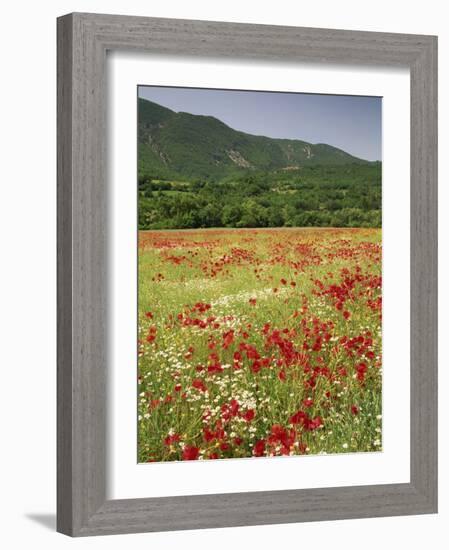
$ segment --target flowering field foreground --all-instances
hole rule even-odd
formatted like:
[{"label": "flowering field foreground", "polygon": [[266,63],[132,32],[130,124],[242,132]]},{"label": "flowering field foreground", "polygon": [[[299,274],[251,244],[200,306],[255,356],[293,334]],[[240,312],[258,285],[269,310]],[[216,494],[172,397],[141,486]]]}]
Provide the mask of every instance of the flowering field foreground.
[{"label": "flowering field foreground", "polygon": [[139,235],[138,462],[357,452],[381,450],[381,397],[382,383],[381,360],[381,229],[225,229],[177,231],[141,231]]}]

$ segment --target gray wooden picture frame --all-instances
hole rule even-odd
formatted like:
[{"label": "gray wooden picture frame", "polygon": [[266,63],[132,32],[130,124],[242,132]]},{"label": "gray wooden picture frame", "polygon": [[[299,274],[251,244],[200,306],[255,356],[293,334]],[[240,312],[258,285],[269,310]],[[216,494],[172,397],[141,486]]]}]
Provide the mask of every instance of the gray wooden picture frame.
[{"label": "gray wooden picture frame", "polygon": [[[437,38],[433,36],[287,27],[75,13],[58,18],[58,385],[57,531],[76,536],[220,527],[433,513],[437,511]],[[274,60],[400,66],[409,68],[411,76],[411,267],[411,449],[411,478],[409,483],[361,486],[116,500],[106,499],[106,387],[108,362],[107,349],[107,248],[106,107],[106,53],[110,49],[163,54]]]}]

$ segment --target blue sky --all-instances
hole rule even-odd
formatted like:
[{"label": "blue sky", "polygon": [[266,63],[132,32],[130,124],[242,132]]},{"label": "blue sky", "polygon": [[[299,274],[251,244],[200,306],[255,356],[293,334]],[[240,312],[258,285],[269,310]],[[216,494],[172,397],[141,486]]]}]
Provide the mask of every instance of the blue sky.
[{"label": "blue sky", "polygon": [[214,116],[233,128],[247,133],[278,138],[300,139],[312,143],[326,143],[342,149],[355,156],[369,160],[381,160],[382,156],[382,98],[376,97],[249,91],[221,90],[148,86],[139,86],[138,91],[139,96],[148,99],[178,112],[182,111],[194,114]]}]

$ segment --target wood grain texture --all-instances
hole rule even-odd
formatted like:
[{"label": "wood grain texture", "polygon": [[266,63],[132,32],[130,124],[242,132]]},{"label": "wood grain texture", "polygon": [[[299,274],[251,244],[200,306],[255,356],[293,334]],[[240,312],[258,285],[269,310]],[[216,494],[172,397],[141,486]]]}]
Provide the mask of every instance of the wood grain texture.
[{"label": "wood grain texture", "polygon": [[[91,14],[71,14],[58,19],[58,489],[57,530],[73,536],[263,524],[429,513],[437,511],[437,118],[437,39],[430,36],[179,20]],[[106,51],[124,49],[142,52],[188,56],[242,58],[283,61],[305,61],[348,64],[408,66],[411,73],[411,464],[411,483],[352,487],[119,500],[106,501],[106,411],[108,290],[107,286],[108,234],[106,155]]]},{"label": "wood grain texture", "polygon": [[[72,155],[71,145],[72,109],[72,58],[71,54],[72,42],[72,32],[71,17],[58,20],[57,67],[58,74],[57,83],[57,94],[58,98],[57,115],[58,152],[57,161],[57,261],[57,317],[58,321],[57,338],[57,496],[58,505],[57,529],[62,532],[70,533],[72,526],[72,504],[73,500],[72,485],[72,439],[71,435],[72,417],[72,384],[71,380],[72,350],[72,334],[71,330],[72,304],[71,285],[72,269],[71,198],[71,177]],[[64,503],[64,512],[60,513],[61,503]]]},{"label": "wood grain texture", "polygon": [[411,281],[411,415],[411,482],[420,491],[427,495],[430,501],[437,508],[437,339],[437,230],[437,94],[437,44],[435,40],[425,48],[411,66]]}]

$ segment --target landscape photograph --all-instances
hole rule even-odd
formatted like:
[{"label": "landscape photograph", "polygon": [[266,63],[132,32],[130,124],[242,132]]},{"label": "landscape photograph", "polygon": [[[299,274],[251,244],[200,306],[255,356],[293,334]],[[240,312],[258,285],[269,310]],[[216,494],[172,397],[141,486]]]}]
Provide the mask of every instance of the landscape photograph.
[{"label": "landscape photograph", "polygon": [[372,452],[382,452],[382,101],[381,97],[141,86],[137,89],[138,283],[138,413],[138,463]]}]

